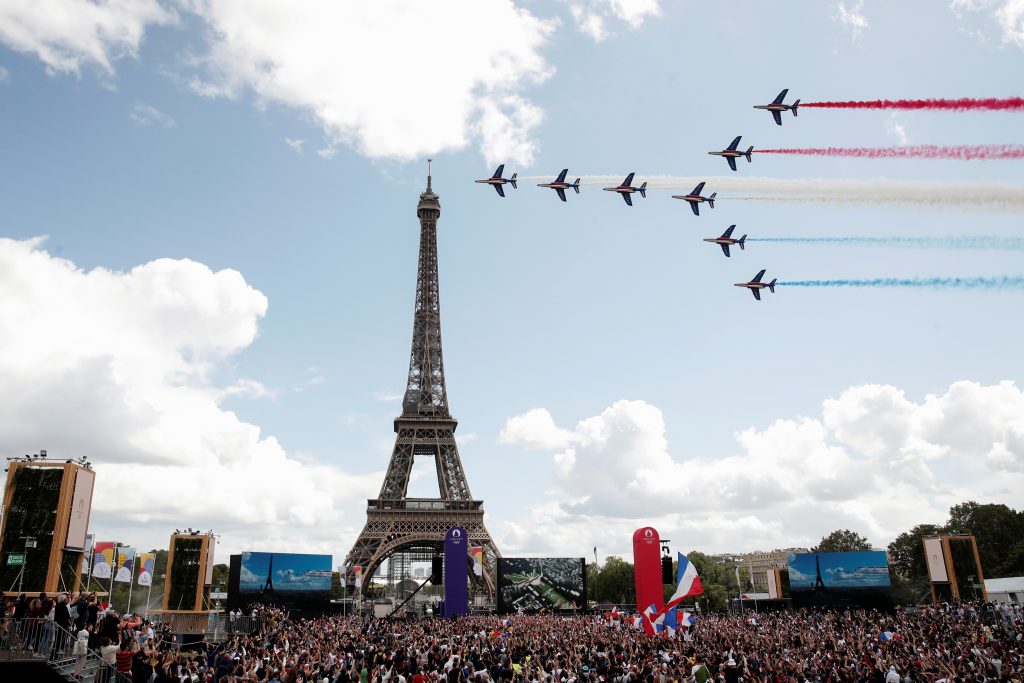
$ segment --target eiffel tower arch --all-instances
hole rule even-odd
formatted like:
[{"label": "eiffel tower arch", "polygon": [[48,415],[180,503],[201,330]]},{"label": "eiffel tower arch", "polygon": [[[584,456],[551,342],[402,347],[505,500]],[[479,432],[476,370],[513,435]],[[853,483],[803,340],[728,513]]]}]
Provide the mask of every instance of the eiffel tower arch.
[{"label": "eiffel tower arch", "polygon": [[[387,558],[404,561],[411,558],[422,560],[443,552],[444,536],[448,529],[457,525],[467,529],[470,545],[483,547],[483,576],[479,579],[470,572],[474,590],[495,598],[497,558],[501,556],[485,527],[483,502],[472,497],[459,454],[455,437],[457,422],[449,412],[442,357],[437,247],[437,224],[440,214],[439,197],[433,191],[429,170],[426,191],[420,194],[417,213],[420,223],[420,238],[412,341],[407,386],[404,395],[401,415],[394,420],[396,441],[378,498],[367,500],[367,521],[345,560],[345,567],[362,566],[364,594],[373,574]],[[408,491],[414,460],[418,457],[434,459],[440,496],[436,498],[409,498]],[[347,576],[347,582],[354,586],[354,576]]]}]

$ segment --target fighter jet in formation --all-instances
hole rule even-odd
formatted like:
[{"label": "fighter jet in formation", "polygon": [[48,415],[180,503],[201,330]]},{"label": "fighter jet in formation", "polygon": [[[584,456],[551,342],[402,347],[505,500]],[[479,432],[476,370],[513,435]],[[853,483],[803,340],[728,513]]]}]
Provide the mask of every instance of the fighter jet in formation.
[{"label": "fighter jet in formation", "polygon": [[708,197],[704,197],[700,195],[706,183],[702,182],[696,186],[692,192],[686,195],[672,195],[672,198],[684,200],[689,203],[694,215],[699,215],[699,204],[706,201],[713,210],[714,203],[717,193],[713,193]]},{"label": "fighter jet in formation", "polygon": [[709,155],[723,156],[727,161],[731,170],[736,171],[736,157],[746,157],[748,163],[752,161],[751,155],[753,151],[753,146],[749,147],[745,152],[738,150],[737,148],[742,136],[737,136],[725,150],[708,152]]},{"label": "fighter jet in formation", "polygon": [[506,197],[502,185],[510,183],[513,189],[517,189],[517,173],[513,173],[510,179],[503,178],[504,164],[497,167],[492,177],[474,181],[478,183],[488,184],[494,187],[499,196]]},{"label": "fighter jet in formation", "polygon": [[749,288],[756,300],[761,301],[760,290],[767,287],[772,293],[776,292],[774,288],[778,279],[774,278],[768,283],[761,282],[766,271],[762,268],[751,281],[743,283],[736,283],[735,286]]},{"label": "fighter jet in formation", "polygon": [[626,177],[621,185],[615,187],[603,188],[603,190],[619,193],[623,198],[627,205],[632,206],[631,193],[640,192],[641,197],[646,197],[646,181],[639,187],[633,187],[632,183],[635,173],[631,171]]},{"label": "fighter jet in formation", "polygon": [[754,105],[753,108],[767,110],[771,112],[777,125],[782,126],[781,112],[791,110],[795,118],[798,114],[797,110],[800,104],[799,98],[791,105],[786,105],[782,103],[788,92],[788,89],[783,89],[771,104],[765,105]]},{"label": "fighter jet in formation", "polygon": [[720,237],[714,238],[704,238],[703,241],[720,245],[725,256],[730,258],[730,245],[735,245],[739,246],[741,250],[745,250],[745,241],[747,236],[745,233],[741,238],[737,239],[731,237],[736,226],[735,224],[730,226]]},{"label": "fighter jet in formation", "polygon": [[565,190],[572,188],[578,195],[580,191],[580,178],[576,178],[575,183],[570,184],[565,181],[568,169],[563,169],[558,176],[556,180],[550,183],[539,183],[537,187],[543,187],[555,189],[561,201],[566,202]]}]

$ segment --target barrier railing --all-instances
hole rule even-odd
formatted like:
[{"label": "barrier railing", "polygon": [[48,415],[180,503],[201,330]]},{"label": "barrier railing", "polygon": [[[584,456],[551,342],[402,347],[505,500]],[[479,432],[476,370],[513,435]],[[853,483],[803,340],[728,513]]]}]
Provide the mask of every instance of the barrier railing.
[{"label": "barrier railing", "polygon": [[97,651],[87,649],[80,663],[73,651],[76,636],[69,631],[49,620],[28,618],[19,620],[9,619],[0,623],[0,661],[43,661],[68,680],[119,683],[131,683],[131,679],[119,674],[114,667],[105,662]]},{"label": "barrier railing", "polygon": [[153,611],[143,614],[144,618],[152,622],[167,626],[173,634],[202,635],[209,641],[218,642],[233,635],[240,634],[250,635],[259,631],[266,625],[267,619],[261,616],[239,616],[232,619],[229,614],[211,612],[205,613],[188,613],[169,611]]}]

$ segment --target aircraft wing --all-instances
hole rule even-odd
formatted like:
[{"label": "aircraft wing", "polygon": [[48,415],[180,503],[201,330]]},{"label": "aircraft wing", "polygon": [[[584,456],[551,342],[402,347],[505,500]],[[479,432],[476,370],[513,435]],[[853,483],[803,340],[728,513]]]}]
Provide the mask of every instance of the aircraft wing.
[{"label": "aircraft wing", "polygon": [[735,224],[728,227],[724,233],[723,233],[721,237],[724,238],[729,238],[733,232],[736,226],[735,227]]},{"label": "aircraft wing", "polygon": [[689,202],[689,203],[694,214],[695,215],[699,216],[699,206],[698,202]]},{"label": "aircraft wing", "polygon": [[500,197],[505,197],[505,194],[501,185],[500,185],[495,184],[494,187]]},{"label": "aircraft wing", "polygon": [[627,187],[631,186],[635,173],[634,172],[630,172],[627,176],[623,182],[623,187]]},{"label": "aircraft wing", "polygon": [[728,163],[731,170],[736,171],[737,169],[735,159],[734,157],[726,157],[726,159]]},{"label": "aircraft wing", "polygon": [[762,270],[758,272],[751,282],[757,283],[760,282],[766,271],[767,270],[763,269]]},{"label": "aircraft wing", "polygon": [[740,141],[742,136],[737,136],[732,142],[729,146],[726,151],[732,151],[736,150]]},{"label": "aircraft wing", "polygon": [[706,183],[704,180],[695,187],[691,194],[695,196],[699,196],[703,189]]},{"label": "aircraft wing", "polygon": [[729,245],[727,244],[720,244],[721,247],[723,252],[726,257],[730,257],[730,252]]},{"label": "aircraft wing", "polygon": [[493,178],[501,178],[503,174],[504,166],[504,164],[498,166],[494,173]]},{"label": "aircraft wing", "polygon": [[563,188],[555,188],[559,198],[561,199],[561,201],[565,202],[567,201],[565,193]]},{"label": "aircraft wing", "polygon": [[622,193],[622,196],[625,201],[626,205],[632,206],[632,204],[631,197],[629,193]]},{"label": "aircraft wing", "polygon": [[780,112],[776,110],[772,110],[771,112],[777,125],[782,126],[781,112]]},{"label": "aircraft wing", "polygon": [[788,88],[782,90],[772,103],[773,104],[781,104],[785,98],[788,92]]},{"label": "aircraft wing", "polygon": [[755,299],[759,301],[761,300],[761,298],[759,290],[755,288],[752,288],[751,290]]},{"label": "aircraft wing", "polygon": [[555,182],[559,183],[564,182],[567,174],[568,169],[563,169],[559,174]]}]

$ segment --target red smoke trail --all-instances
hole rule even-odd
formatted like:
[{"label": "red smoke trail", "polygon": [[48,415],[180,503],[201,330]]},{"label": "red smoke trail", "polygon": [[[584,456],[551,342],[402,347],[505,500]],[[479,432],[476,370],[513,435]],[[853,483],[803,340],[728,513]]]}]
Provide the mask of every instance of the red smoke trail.
[{"label": "red smoke trail", "polygon": [[988,145],[966,146],[909,145],[904,146],[877,148],[841,148],[837,147],[817,148],[790,148],[753,150],[757,153],[781,154],[815,156],[870,158],[913,158],[970,160],[993,159],[1024,159],[1024,145]]},{"label": "red smoke trail", "polygon": [[813,102],[801,103],[799,107],[822,108],[857,109],[937,110],[960,111],[982,110],[989,111],[1019,111],[1024,110],[1024,98],[1018,97],[1011,98],[977,98],[902,100],[835,101]]}]

